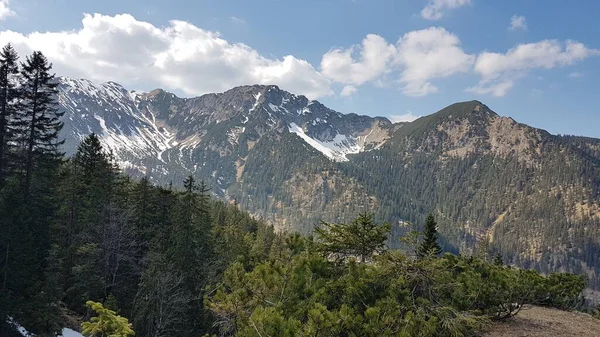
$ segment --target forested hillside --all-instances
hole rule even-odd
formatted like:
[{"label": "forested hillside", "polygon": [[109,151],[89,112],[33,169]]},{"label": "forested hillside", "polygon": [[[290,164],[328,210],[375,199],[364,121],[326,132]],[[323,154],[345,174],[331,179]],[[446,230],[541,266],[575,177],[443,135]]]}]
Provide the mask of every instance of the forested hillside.
[{"label": "forested hillside", "polygon": [[597,155],[598,140],[573,137],[557,137],[497,115],[484,105],[475,101],[455,104],[433,115],[420,119],[401,128],[380,151],[361,153],[342,165],[342,170],[359,181],[380,201],[378,212],[385,218],[401,218],[419,222],[427,211],[433,211],[439,220],[441,232],[451,244],[462,251],[473,249],[483,244],[512,263],[544,271],[567,270],[587,274],[593,281],[592,286],[598,287],[600,212],[600,163]]},{"label": "forested hillside", "polygon": [[139,178],[146,176],[154,183],[180,187],[185,177],[191,174],[207,183],[213,195],[227,202],[236,202],[244,209],[281,230],[310,234],[320,221],[350,221],[358,212],[375,211],[377,220],[394,224],[390,246],[399,247],[398,237],[414,226],[422,226],[426,215],[432,211],[439,220],[443,246],[448,251],[467,253],[485,245],[491,255],[500,253],[507,262],[544,271],[570,271],[587,274],[594,288],[600,287],[600,232],[600,140],[573,136],[557,136],[498,115],[480,101],[457,103],[410,123],[392,123],[384,118],[342,114],[304,97],[286,92],[275,86],[242,86],[217,94],[209,94],[194,98],[181,98],[160,89],[145,93],[129,92],[115,83],[95,84],[89,81],[60,78],[59,103],[65,125],[60,135],[68,140],[63,149],[72,155],[78,142],[91,131],[111,150],[126,173]]}]

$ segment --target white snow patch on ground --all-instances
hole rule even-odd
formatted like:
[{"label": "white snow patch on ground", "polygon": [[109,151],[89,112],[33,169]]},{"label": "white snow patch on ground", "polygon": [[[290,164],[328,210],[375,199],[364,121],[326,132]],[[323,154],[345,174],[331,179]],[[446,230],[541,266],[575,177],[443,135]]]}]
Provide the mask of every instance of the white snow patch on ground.
[{"label": "white snow patch on ground", "polygon": [[337,134],[332,141],[322,141],[308,136],[302,128],[295,123],[291,123],[289,127],[289,131],[296,134],[311,146],[333,161],[348,161],[346,155],[349,154],[359,153],[362,149],[354,137],[348,137],[344,135]]},{"label": "white snow patch on ground", "polygon": [[83,337],[83,335],[78,332],[75,331],[67,328],[64,328],[62,331],[62,336],[65,337]]},{"label": "white snow patch on ground", "polygon": [[[29,332],[17,322],[12,319],[12,317],[9,317],[7,321],[10,324],[14,326],[23,337],[35,337],[35,335]],[[82,337],[84,336],[80,333],[68,328],[63,328],[61,334],[56,337],[58,337],[62,336],[63,337]]]}]

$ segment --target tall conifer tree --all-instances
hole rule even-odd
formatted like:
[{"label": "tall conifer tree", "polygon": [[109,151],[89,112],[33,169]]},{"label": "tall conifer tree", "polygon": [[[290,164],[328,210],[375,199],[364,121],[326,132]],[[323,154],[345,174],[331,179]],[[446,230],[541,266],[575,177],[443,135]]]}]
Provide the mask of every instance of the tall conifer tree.
[{"label": "tall conifer tree", "polygon": [[441,253],[441,248],[437,241],[438,237],[437,228],[437,223],[433,215],[429,214],[426,220],[425,228],[424,233],[424,238],[419,249],[418,253],[420,257],[423,257],[431,255],[436,256]]},{"label": "tall conifer tree", "polygon": [[19,71],[18,64],[18,55],[11,45],[7,44],[0,53],[0,187],[2,187],[8,167],[8,155],[9,145],[14,139],[15,135],[11,123],[17,111],[18,105],[18,97],[19,91],[17,87],[17,83]]},{"label": "tall conifer tree", "polygon": [[22,157],[23,191],[26,197],[30,195],[35,170],[40,176],[41,180],[54,169],[58,168],[58,162],[62,156],[58,148],[63,141],[58,141],[58,135],[63,125],[60,119],[63,113],[58,111],[56,99],[57,93],[57,83],[55,75],[51,73],[52,66],[41,52],[35,51],[21,66],[21,75],[23,82],[21,87],[22,107],[16,119],[16,125],[18,129],[18,143],[21,148],[19,153]]}]

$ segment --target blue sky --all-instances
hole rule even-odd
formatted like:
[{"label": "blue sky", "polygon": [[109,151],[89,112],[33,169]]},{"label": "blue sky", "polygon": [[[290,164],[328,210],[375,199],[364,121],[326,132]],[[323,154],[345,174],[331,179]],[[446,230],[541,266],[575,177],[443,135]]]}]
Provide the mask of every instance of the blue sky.
[{"label": "blue sky", "polygon": [[591,0],[565,1],[503,0],[426,0],[394,1],[388,0],[240,1],[76,0],[0,0],[0,44],[10,42],[24,55],[35,49],[43,50],[54,64],[57,74],[102,81],[113,80],[131,89],[146,90],[162,87],[184,96],[225,90],[236,85],[260,83],[276,84],[292,92],[306,94],[339,111],[382,116],[426,115],[456,101],[479,99],[500,114],[554,133],[575,134],[600,138],[600,110],[596,101],[600,76],[600,39],[597,14],[600,10],[600,2]]}]

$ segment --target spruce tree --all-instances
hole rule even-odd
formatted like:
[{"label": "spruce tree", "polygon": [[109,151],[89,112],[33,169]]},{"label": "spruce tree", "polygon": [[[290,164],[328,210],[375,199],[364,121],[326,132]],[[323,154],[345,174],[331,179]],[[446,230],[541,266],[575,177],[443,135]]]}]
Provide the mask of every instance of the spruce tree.
[{"label": "spruce tree", "polygon": [[192,294],[188,302],[190,310],[186,321],[182,326],[181,336],[187,336],[191,333],[200,331],[206,322],[201,315],[205,312],[202,305],[202,297],[205,287],[211,278],[213,265],[212,261],[213,255],[213,250],[211,230],[211,221],[208,200],[208,189],[204,182],[197,184],[194,178],[190,176],[184,180],[184,191],[180,194],[173,211],[173,226],[167,254],[169,261],[175,268],[174,272],[183,274],[183,285],[189,294]]},{"label": "spruce tree", "polygon": [[14,139],[15,135],[11,123],[17,112],[19,91],[17,87],[17,83],[19,71],[18,64],[18,55],[11,45],[7,44],[0,53],[0,187],[2,187],[8,168],[8,157],[9,145]]},{"label": "spruce tree", "polygon": [[437,228],[437,224],[433,215],[429,214],[426,220],[423,241],[420,246],[417,254],[421,257],[429,256],[431,255],[436,256],[441,253],[441,248],[437,241],[438,237]]},{"label": "spruce tree", "polygon": [[50,73],[52,66],[41,52],[35,51],[31,56],[27,57],[26,62],[21,64],[21,75],[23,82],[20,89],[22,101],[22,108],[17,116],[15,124],[18,129],[17,143],[21,148],[19,152],[22,157],[23,166],[21,170],[23,175],[22,185],[25,198],[30,195],[35,170],[40,176],[41,181],[50,169],[57,168],[62,155],[59,151],[59,147],[64,141],[58,141],[58,135],[63,125],[59,118],[64,114],[58,111],[56,99],[57,93],[57,82],[54,74]]},{"label": "spruce tree", "polygon": [[495,256],[493,261],[494,265],[501,266],[505,265],[504,264],[502,256],[500,253],[497,253]]},{"label": "spruce tree", "polygon": [[[54,333],[57,327],[44,320],[30,320],[30,318],[57,316],[58,307],[53,305],[57,300],[57,292],[51,291],[46,285],[49,269],[48,253],[50,249],[50,224],[54,219],[56,208],[55,200],[59,166],[62,157],[58,150],[60,143],[57,139],[61,124],[56,106],[56,85],[54,75],[49,73],[51,67],[41,53],[35,52],[21,66],[20,78],[21,82],[18,88],[18,98],[19,104],[17,112],[7,119],[5,144],[11,144],[11,151],[7,152],[4,147],[4,155],[11,153],[11,162],[15,164],[14,170],[17,184],[10,184],[10,192],[4,189],[2,193],[10,193],[10,198],[6,198],[2,218],[10,227],[3,229],[7,232],[8,240],[5,248],[4,269],[3,286],[11,296],[10,300],[15,319],[27,326],[33,334]],[[2,161],[6,163],[6,156]]]}]

